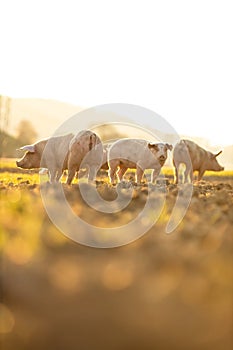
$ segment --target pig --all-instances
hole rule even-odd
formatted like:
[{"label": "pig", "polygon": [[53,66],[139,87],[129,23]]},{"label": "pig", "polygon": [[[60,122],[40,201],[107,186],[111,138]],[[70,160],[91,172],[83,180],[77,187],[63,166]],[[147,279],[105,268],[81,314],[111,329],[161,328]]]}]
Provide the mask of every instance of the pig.
[{"label": "pig", "polygon": [[190,176],[190,181],[193,182],[193,172],[198,170],[198,181],[201,180],[206,170],[219,171],[225,170],[218,162],[216,158],[223,152],[221,151],[216,154],[214,154],[204,149],[192,141],[183,139],[183,140],[179,141],[174,148],[173,155],[173,162],[175,169],[175,177],[174,181],[177,185],[178,181],[178,172],[180,164],[185,164],[184,182],[188,182]]},{"label": "pig", "polygon": [[99,168],[101,167],[103,158],[103,146],[101,141],[99,137],[93,132],[89,130],[83,130],[76,135],[71,141],[69,146],[68,163],[68,175],[66,183],[71,186],[71,184],[76,172],[79,172],[80,166],[83,168],[88,168],[88,180],[93,182]]},{"label": "pig", "polygon": [[[153,172],[151,176],[151,182],[153,183],[158,175],[167,158],[167,151],[172,149],[172,145],[168,144],[160,143],[154,143],[141,139],[120,139],[112,144],[109,150],[108,158],[109,168],[109,174],[110,182],[113,184],[116,176],[116,174],[120,182],[128,168],[136,169],[136,183],[140,185],[142,178],[145,169],[153,169]],[[118,167],[120,168],[118,171]]]},{"label": "pig", "polygon": [[[103,145],[103,155],[102,164],[97,175],[98,175],[102,176],[101,175],[100,169],[101,170],[107,171],[109,169],[108,164],[107,156],[108,152],[108,149],[109,145]],[[77,179],[82,177],[86,175],[87,169],[82,169],[82,171],[79,170],[76,174],[76,177]]]},{"label": "pig", "polygon": [[[25,169],[42,168],[47,168],[49,172],[50,182],[52,183],[57,181],[61,178],[63,171],[67,168],[69,145],[74,136],[73,134],[68,134],[66,135],[53,137],[42,140],[30,145],[27,145],[20,148],[20,150],[27,151],[24,155],[20,160],[16,161],[17,166]],[[44,150],[49,140],[49,146],[46,150],[46,155],[42,157]]]}]

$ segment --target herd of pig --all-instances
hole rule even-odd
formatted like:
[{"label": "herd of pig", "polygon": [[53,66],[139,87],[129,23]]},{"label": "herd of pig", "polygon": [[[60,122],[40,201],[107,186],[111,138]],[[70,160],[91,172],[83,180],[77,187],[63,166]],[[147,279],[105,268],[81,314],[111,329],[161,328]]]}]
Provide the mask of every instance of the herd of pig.
[{"label": "herd of pig", "polygon": [[[117,140],[110,145],[104,145],[96,133],[89,130],[83,130],[76,135],[70,134],[62,136],[58,136],[42,140],[30,145],[22,146],[20,150],[26,151],[22,159],[16,162],[17,166],[25,169],[42,168],[48,169],[51,184],[60,180],[64,171],[68,171],[67,179],[66,181],[69,186],[72,182],[74,177],[77,176],[80,169],[86,169],[87,175],[89,181],[94,181],[98,170],[102,168],[108,171],[109,179],[112,184],[122,180],[125,173],[129,168],[136,169],[136,183],[140,185],[145,169],[152,169],[151,182],[154,183],[167,159],[167,150],[172,151],[173,146],[167,143],[157,143],[151,142],[141,139],[134,139],[126,138]],[[173,152],[173,162],[175,169],[175,177],[174,182],[178,184],[179,178],[179,168],[180,164],[185,164],[184,182],[193,181],[193,172],[198,170],[198,180],[200,180],[206,170],[221,171],[225,169],[218,162],[216,158],[221,152],[214,154],[204,149],[195,143],[189,140],[181,140],[175,146]]]}]

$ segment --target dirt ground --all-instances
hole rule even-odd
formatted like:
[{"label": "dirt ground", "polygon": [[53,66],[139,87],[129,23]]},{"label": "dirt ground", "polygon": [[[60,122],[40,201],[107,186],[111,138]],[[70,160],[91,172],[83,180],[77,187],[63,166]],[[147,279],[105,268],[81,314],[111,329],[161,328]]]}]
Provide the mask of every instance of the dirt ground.
[{"label": "dirt ground", "polygon": [[[233,326],[233,261],[232,257],[233,249],[233,177],[210,177],[194,185],[191,203],[183,220],[174,232],[169,235],[165,233],[166,224],[175,202],[178,190],[169,177],[166,188],[166,204],[159,220],[144,236],[132,243],[122,247],[107,249],[99,249],[83,246],[65,237],[51,222],[43,206],[40,195],[40,186],[19,176],[17,181],[1,179],[1,226],[2,234],[1,247],[2,253],[1,286],[2,302],[0,306],[0,315],[4,316],[0,328],[3,350],[79,349],[83,350],[98,349],[121,350],[136,349],[151,349],[230,350],[233,346],[232,330]],[[119,213],[102,215],[89,207],[82,201],[77,184],[71,188],[64,186],[64,192],[75,213],[93,224],[111,228],[115,225],[122,225],[138,215],[145,204],[148,190],[147,185],[135,190],[133,199],[127,208]],[[98,192],[107,200],[115,200],[115,189],[103,182],[98,181]]]}]

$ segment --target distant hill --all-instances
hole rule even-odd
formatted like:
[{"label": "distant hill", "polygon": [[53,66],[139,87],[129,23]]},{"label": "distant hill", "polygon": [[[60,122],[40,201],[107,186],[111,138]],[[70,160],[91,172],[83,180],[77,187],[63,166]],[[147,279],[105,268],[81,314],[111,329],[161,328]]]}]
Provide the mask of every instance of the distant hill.
[{"label": "distant hill", "polygon": [[15,134],[17,126],[22,119],[26,120],[30,120],[34,126],[37,132],[39,138],[43,138],[52,135],[59,126],[62,123],[68,118],[72,116],[82,110],[82,108],[66,103],[54,100],[26,98],[12,98],[11,101],[10,118],[9,127],[7,131],[11,134]]}]

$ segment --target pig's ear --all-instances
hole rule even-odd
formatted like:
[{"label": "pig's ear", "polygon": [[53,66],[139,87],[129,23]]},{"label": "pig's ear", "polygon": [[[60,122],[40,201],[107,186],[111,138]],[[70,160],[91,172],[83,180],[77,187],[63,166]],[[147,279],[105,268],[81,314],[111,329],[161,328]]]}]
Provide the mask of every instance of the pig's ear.
[{"label": "pig's ear", "polygon": [[214,159],[215,158],[221,154],[223,152],[221,151],[219,152],[218,153],[214,155]]},{"label": "pig's ear", "polygon": [[153,143],[148,143],[148,148],[151,149],[156,149],[154,150],[158,151],[158,145]]},{"label": "pig's ear", "polygon": [[171,151],[173,148],[173,146],[169,144],[166,143],[165,145],[167,148],[168,149]]},{"label": "pig's ear", "polygon": [[26,146],[21,146],[23,147],[19,148],[19,150],[28,151],[32,153],[35,153],[35,145],[24,145]]}]

